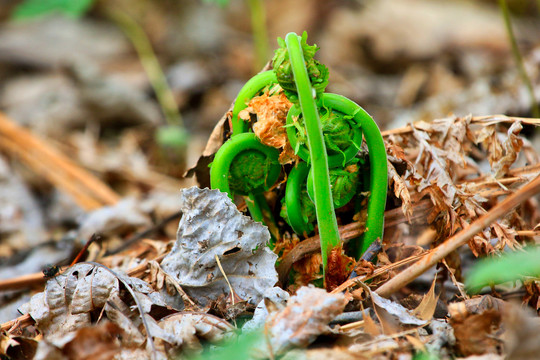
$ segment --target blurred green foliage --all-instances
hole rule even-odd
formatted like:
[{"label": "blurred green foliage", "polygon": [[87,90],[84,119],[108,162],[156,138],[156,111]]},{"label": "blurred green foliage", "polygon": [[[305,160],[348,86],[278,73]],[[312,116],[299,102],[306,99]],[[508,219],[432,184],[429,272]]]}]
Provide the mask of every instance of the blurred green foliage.
[{"label": "blurred green foliage", "polygon": [[203,2],[208,3],[213,3],[223,7],[228,5],[229,4],[229,0],[203,0]]},{"label": "blurred green foliage", "polygon": [[195,357],[190,357],[189,360],[230,360],[249,359],[253,359],[252,353],[256,345],[265,334],[261,330],[242,334],[241,336],[229,341],[220,347],[208,348],[201,354]]},{"label": "blurred green foliage", "polygon": [[17,20],[28,19],[47,15],[55,13],[60,13],[64,15],[77,18],[85,14],[93,4],[95,0],[25,0],[16,7],[13,13],[13,18]]},{"label": "blurred green foliage", "polygon": [[515,251],[497,258],[489,258],[479,262],[471,271],[467,277],[466,286],[469,291],[473,293],[479,292],[483,287],[512,281],[521,280],[527,277],[536,277],[540,276],[540,248],[539,247],[529,248],[524,251]]}]

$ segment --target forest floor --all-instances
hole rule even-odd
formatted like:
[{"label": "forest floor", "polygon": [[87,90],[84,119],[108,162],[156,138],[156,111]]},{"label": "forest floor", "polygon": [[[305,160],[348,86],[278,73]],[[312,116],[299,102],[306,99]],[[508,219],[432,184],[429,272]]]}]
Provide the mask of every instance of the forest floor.
[{"label": "forest floor", "polygon": [[[379,124],[388,159],[388,191],[384,219],[384,237],[370,257],[335,266],[332,283],[323,277],[319,238],[316,232],[297,236],[284,219],[279,219],[286,178],[282,173],[276,186],[266,193],[278,227],[268,229],[247,217],[246,202],[237,197],[235,206],[226,195],[210,188],[208,162],[230,134],[230,109],[241,87],[266,64],[256,62],[247,2],[233,1],[223,7],[207,1],[99,1],[81,18],[55,16],[23,21],[12,21],[13,5],[0,4],[0,359],[111,359],[115,358],[286,359],[454,359],[537,359],[539,346],[540,270],[531,264],[540,235],[540,120],[534,116],[540,102],[540,11],[533,2],[509,1],[514,30],[535,100],[516,64],[500,10],[494,3],[482,1],[379,0],[375,1],[276,0],[265,3],[271,50],[289,31],[308,32],[308,43],[320,46],[316,58],[327,66],[331,75],[327,91],[340,94],[360,104]],[[110,9],[119,9],[137,22],[148,37],[172,93],[173,115],[147,74],[149,67],[120,28],[121,22]],[[365,231],[366,211],[347,206],[337,211],[340,238],[348,249]],[[183,146],[161,145],[157,135],[173,117],[188,133]],[[278,240],[273,252],[266,246],[271,234]],[[482,258],[501,258],[500,263],[485,263]]]}]

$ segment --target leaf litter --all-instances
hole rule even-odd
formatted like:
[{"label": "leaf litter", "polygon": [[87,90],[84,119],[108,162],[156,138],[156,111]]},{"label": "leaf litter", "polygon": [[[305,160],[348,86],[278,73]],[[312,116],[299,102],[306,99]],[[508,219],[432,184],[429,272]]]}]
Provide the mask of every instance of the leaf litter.
[{"label": "leaf litter", "polygon": [[[159,260],[143,259],[124,269],[131,277],[118,270],[109,271],[104,265],[81,263],[48,280],[44,290],[19,309],[31,318],[33,329],[12,323],[1,338],[2,350],[13,354],[16,349],[35,354],[35,358],[71,358],[77,353],[83,358],[167,358],[205,352],[205,344],[221,344],[244,341],[238,335],[242,317],[256,315],[243,328],[243,333],[262,332],[251,346],[250,356],[261,358],[284,355],[317,356],[313,345],[321,341],[340,357],[356,356],[360,350],[366,357],[386,359],[397,353],[410,354],[411,350],[436,352],[443,357],[491,354],[527,358],[529,351],[537,351],[531,340],[525,349],[518,345],[530,340],[525,336],[517,337],[516,320],[528,322],[533,329],[537,324],[518,307],[496,298],[486,309],[456,311],[477,298],[463,299],[457,289],[463,280],[463,266],[472,257],[484,256],[503,251],[518,251],[537,233],[538,213],[523,212],[527,205],[534,207],[534,198],[527,199],[522,208],[509,210],[503,218],[490,224],[455,254],[460,261],[447,257],[442,268],[423,285],[421,276],[407,288],[409,293],[425,285],[428,291],[415,304],[405,301],[406,291],[388,299],[377,294],[377,288],[419,259],[425,258],[449,237],[457,234],[471,222],[487,212],[503,198],[539,174],[538,155],[521,134],[524,121],[505,117],[447,117],[430,123],[420,122],[384,133],[389,159],[391,200],[395,209],[386,210],[388,220],[385,240],[376,263],[357,262],[357,278],[339,281],[334,292],[298,285],[292,294],[280,288],[275,264],[278,257],[266,246],[271,238],[267,228],[243,215],[226,195],[218,191],[193,187],[182,190],[179,201],[182,216],[173,248],[154,245],[152,252]],[[124,214],[121,203],[94,213],[100,229],[119,232],[116,221],[132,227],[144,225],[144,213]],[[514,288],[537,309],[538,287],[533,280]],[[347,324],[331,325],[338,314],[363,314]],[[440,300],[447,304],[449,317],[437,315]],[[430,209],[426,216],[417,217],[421,203]],[[309,278],[308,264],[296,268]],[[504,297],[505,290],[501,287],[493,295]],[[292,242],[293,248],[310,239]],[[81,222],[81,230],[93,228]],[[419,240],[425,232],[430,240]],[[43,340],[35,341],[38,332]]]},{"label": "leaf litter", "polygon": [[[377,289],[420,260],[430,258],[440,246],[540,174],[539,154],[525,135],[540,124],[539,120],[500,116],[451,116],[438,120],[418,122],[384,132],[390,178],[385,237],[378,258],[373,263],[362,259],[355,266],[357,278],[349,279],[341,273],[336,289],[332,292],[304,286],[317,280],[316,271],[321,262],[316,248],[302,249],[319,240],[290,237],[279,262],[294,252],[295,283],[282,289],[274,266],[278,257],[266,247],[270,237],[267,229],[242,215],[226,195],[213,190],[193,188],[182,191],[177,207],[184,212],[172,250],[168,244],[148,238],[123,253],[104,258],[105,248],[92,249],[92,257],[115,271],[89,263],[77,264],[48,281],[43,292],[35,294],[29,303],[19,309],[28,315],[2,325],[0,351],[13,358],[77,358],[107,359],[167,358],[190,355],[232,342],[241,344],[248,329],[257,335],[250,356],[261,359],[279,356],[294,358],[411,358],[415,352],[428,351],[444,358],[484,355],[494,358],[533,359],[539,351],[537,337],[540,290],[536,277],[483,290],[493,296],[469,296],[463,292],[464,278],[477,257],[494,256],[502,252],[517,251],[538,240],[540,219],[538,199],[531,197],[484,228],[440,263],[388,298],[378,295]],[[121,241],[131,231],[149,226],[155,209],[141,210],[138,200],[101,205],[76,226],[83,240],[97,230]],[[282,164],[293,161],[282,129],[276,129],[288,105],[264,95],[249,105],[246,116],[257,115],[256,132],[271,145],[284,150]],[[228,131],[225,123],[213,133],[213,143],[209,143],[204,156],[211,156]],[[362,235],[363,227],[355,222],[341,225],[341,233],[346,240]],[[20,221],[6,221],[1,225],[9,232],[21,231]],[[147,187],[154,178],[140,175],[135,181]],[[349,323],[333,323],[338,315],[348,315]],[[85,164],[93,169],[103,165],[98,158]],[[511,304],[510,297],[519,300],[532,310]],[[380,41],[379,34],[370,32],[370,36]],[[253,315],[253,319],[242,326],[243,321]],[[375,55],[385,57],[380,48]],[[415,294],[418,301],[407,301]],[[407,46],[408,55],[415,47]]]}]

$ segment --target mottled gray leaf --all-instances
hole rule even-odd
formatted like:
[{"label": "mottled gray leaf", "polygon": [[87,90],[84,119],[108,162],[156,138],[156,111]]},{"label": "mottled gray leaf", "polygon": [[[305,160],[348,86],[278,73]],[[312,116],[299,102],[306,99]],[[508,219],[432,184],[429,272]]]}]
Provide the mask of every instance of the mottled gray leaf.
[{"label": "mottled gray leaf", "polygon": [[270,238],[269,230],[263,225],[240,213],[227,195],[217,190],[192,188],[182,190],[180,207],[184,214],[179,225],[176,244],[161,264],[164,271],[175,278],[189,296],[204,306],[210,301],[230,292],[229,287],[217,264],[216,257],[217,256],[230,282],[235,293],[243,299],[255,304],[261,300],[265,290],[273,286],[277,281],[277,274],[275,267],[277,256],[266,245]]}]

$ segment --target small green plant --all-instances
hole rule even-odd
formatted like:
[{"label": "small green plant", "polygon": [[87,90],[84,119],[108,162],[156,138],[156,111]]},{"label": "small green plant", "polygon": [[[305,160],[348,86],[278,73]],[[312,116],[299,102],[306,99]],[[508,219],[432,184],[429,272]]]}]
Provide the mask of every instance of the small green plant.
[{"label": "small green plant", "polygon": [[[175,102],[174,97],[150,42],[146,34],[139,24],[125,12],[105,7],[106,14],[124,33],[134,46],[163,112],[167,125],[157,129],[155,135],[156,142],[168,153],[178,154],[182,156],[188,141],[189,136],[184,126],[181,115]],[[15,8],[13,15],[14,20],[25,20],[57,13],[73,17],[80,17],[88,12],[98,0],[25,0]]]},{"label": "small green plant", "polygon": [[439,360],[440,358],[439,356],[434,353],[426,351],[422,352],[418,352],[414,354],[413,359],[414,360]]},{"label": "small green plant", "polygon": [[[239,116],[250,100],[262,91],[279,84],[292,105],[287,115],[286,135],[291,146],[300,159],[286,177],[285,193],[280,216],[299,234],[307,235],[314,230],[313,221],[316,217],[320,237],[324,272],[326,268],[328,256],[333,249],[341,245],[334,208],[344,207],[356,195],[360,180],[358,174],[360,161],[356,157],[364,137],[369,150],[370,169],[368,215],[363,241],[356,256],[360,257],[371,243],[382,236],[387,187],[387,157],[381,134],[373,119],[358,105],[343,96],[324,92],[328,82],[328,69],[313,58],[318,48],[307,44],[307,33],[300,37],[294,33],[289,33],[284,40],[277,40],[280,46],[273,59],[273,71],[262,72],[249,80],[239,93],[232,111],[232,136],[217,153],[211,168],[211,186],[227,193],[232,199],[234,194],[247,195],[246,203],[254,219],[266,223],[272,230],[277,227],[264,194],[278,181],[282,169],[278,160],[279,153],[275,148],[262,144],[257,136],[250,132],[250,124]],[[273,232],[274,238],[279,238],[279,233]]]},{"label": "small green plant", "polygon": [[531,99],[531,109],[533,117],[538,118],[540,117],[540,112],[536,98],[531,80],[525,68],[522,56],[517,44],[512,25],[510,17],[510,12],[506,0],[498,0],[501,11],[505,25],[505,27],[512,50],[512,52],[522,80],[527,88],[527,90]]},{"label": "small green plant", "polygon": [[472,293],[477,293],[484,287],[513,281],[522,280],[527,277],[540,278],[540,248],[535,247],[529,248],[524,251],[516,251],[494,258],[485,259],[476,264],[467,277],[466,284],[467,289]]},{"label": "small green plant", "polygon": [[146,34],[140,25],[130,16],[126,13],[118,10],[108,9],[106,11],[109,18],[113,20],[131,42],[136,50],[151,85],[154,90],[157,99],[162,109],[167,125],[159,127],[156,131],[155,136],[156,141],[166,153],[178,154],[182,158],[188,141],[189,135],[186,130],[180,113],[172,92],[150,42]]},{"label": "small green plant", "polygon": [[[269,44],[267,32],[265,9],[263,0],[248,0],[246,1],[250,11],[251,26],[255,48],[255,60],[254,67],[258,72],[266,63],[269,52],[268,44]],[[204,0],[204,2],[217,4],[223,7],[229,4],[229,0]]]},{"label": "small green plant", "polygon": [[199,355],[187,358],[191,360],[227,360],[250,359],[254,359],[253,354],[255,346],[259,343],[261,338],[264,338],[264,333],[260,330],[259,330],[248,333],[244,333],[239,337],[232,340],[229,340],[222,345],[224,346],[213,347],[213,349],[207,348]]},{"label": "small green plant", "polygon": [[16,7],[13,14],[14,19],[19,20],[28,19],[46,15],[52,13],[60,13],[68,16],[77,18],[85,14],[92,6],[95,0],[25,0]]}]

